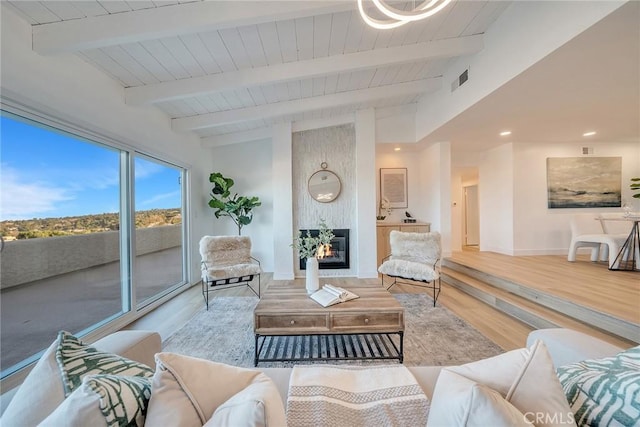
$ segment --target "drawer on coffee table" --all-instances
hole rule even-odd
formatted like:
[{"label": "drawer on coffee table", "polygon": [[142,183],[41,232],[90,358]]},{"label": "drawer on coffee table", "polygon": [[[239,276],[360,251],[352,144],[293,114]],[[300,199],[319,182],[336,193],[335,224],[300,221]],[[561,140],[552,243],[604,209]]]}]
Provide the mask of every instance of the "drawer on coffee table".
[{"label": "drawer on coffee table", "polygon": [[367,330],[371,329],[374,333],[376,329],[384,330],[389,328],[396,329],[398,328],[403,329],[403,318],[402,313],[374,313],[370,314],[366,313],[360,314],[333,314],[331,318],[331,330],[341,330],[352,329]]},{"label": "drawer on coffee table", "polygon": [[261,315],[256,318],[256,330],[291,329],[305,328],[306,329],[327,329],[327,319],[326,315],[281,315],[275,316],[265,315]]}]

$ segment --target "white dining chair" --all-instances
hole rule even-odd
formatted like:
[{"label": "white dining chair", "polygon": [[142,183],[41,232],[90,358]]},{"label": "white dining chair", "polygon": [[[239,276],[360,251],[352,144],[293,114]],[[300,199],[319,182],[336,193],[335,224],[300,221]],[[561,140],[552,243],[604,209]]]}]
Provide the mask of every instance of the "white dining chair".
[{"label": "white dining chair", "polygon": [[599,260],[603,260],[608,259],[609,268],[612,268],[620,248],[624,243],[626,236],[622,237],[618,235],[606,234],[603,229],[600,220],[593,214],[576,214],[571,217],[570,224],[572,236],[568,256],[568,261],[575,262],[578,248],[583,247],[587,247],[591,248],[591,261],[595,262]]}]

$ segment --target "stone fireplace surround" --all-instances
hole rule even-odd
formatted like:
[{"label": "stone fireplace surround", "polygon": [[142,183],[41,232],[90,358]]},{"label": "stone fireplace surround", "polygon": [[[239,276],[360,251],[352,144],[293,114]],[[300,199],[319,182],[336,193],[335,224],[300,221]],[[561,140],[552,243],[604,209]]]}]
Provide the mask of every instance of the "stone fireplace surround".
[{"label": "stone fireplace surround", "polygon": [[[330,229],[350,229],[350,254],[349,268],[320,268],[320,277],[350,277],[358,275],[358,234],[356,166],[356,139],[354,124],[341,125],[292,133],[291,149],[292,147],[292,235],[296,235],[299,229],[316,229],[323,220]],[[308,190],[308,178],[320,168],[322,162],[326,162],[328,166],[340,179],[343,188],[338,198],[329,203],[320,203],[310,197]],[[301,269],[298,260],[293,260],[294,277],[305,277],[306,270]]]}]

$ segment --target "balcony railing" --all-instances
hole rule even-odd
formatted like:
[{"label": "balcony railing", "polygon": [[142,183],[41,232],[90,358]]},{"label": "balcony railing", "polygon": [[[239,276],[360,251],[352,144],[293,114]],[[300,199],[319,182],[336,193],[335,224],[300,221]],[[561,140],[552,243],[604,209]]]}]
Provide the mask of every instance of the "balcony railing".
[{"label": "balcony railing", "polygon": [[[0,262],[2,266],[2,272],[0,276],[0,289],[4,289],[34,281],[110,263],[120,259],[119,246],[119,231],[110,231],[89,234],[19,240],[5,242],[4,250],[0,254]],[[136,229],[136,252],[138,256],[180,246],[181,242],[181,224],[146,228]]]},{"label": "balcony railing", "polygon": [[[0,346],[2,350],[0,362],[3,374],[13,370],[12,366],[19,366],[53,341],[60,330],[77,333],[122,313],[123,299],[120,272],[119,239],[118,232],[103,232],[86,235],[53,237],[5,242],[4,250],[0,254],[1,271],[0,275],[1,299]],[[134,275],[136,303],[142,304],[183,281],[181,225],[136,229],[137,253]]]}]

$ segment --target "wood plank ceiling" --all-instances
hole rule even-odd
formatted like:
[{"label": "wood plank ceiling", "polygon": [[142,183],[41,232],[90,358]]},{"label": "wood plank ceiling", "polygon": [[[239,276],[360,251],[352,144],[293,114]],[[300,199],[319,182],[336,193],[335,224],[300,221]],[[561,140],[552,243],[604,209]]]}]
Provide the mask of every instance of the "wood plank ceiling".
[{"label": "wood plank ceiling", "polygon": [[127,104],[159,108],[172,119],[173,128],[180,131],[192,131],[204,138],[239,132],[266,130],[271,124],[287,121],[297,123],[315,119],[343,117],[363,108],[383,108],[415,104],[422,95],[449,83],[440,78],[450,62],[461,56],[476,53],[483,48],[483,34],[510,2],[458,0],[433,17],[392,30],[375,30],[364,24],[356,9],[355,0],[326,1],[135,1],[8,1],[32,25],[34,50],[44,56],[72,52],[124,86]]}]

